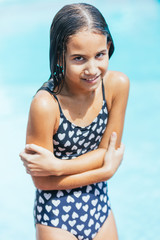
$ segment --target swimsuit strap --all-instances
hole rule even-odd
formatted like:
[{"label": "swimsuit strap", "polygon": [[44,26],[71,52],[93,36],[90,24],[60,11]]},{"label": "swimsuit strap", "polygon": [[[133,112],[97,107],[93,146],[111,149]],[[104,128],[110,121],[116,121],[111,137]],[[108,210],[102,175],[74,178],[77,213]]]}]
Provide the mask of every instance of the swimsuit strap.
[{"label": "swimsuit strap", "polygon": [[[53,94],[53,83],[51,83],[48,79],[48,81],[44,83],[40,89],[39,88],[37,92],[41,90],[45,90],[52,94],[53,96],[57,101],[59,106],[60,112],[60,113],[64,113],[63,112],[61,108],[61,106],[57,97],[55,94],[54,92]],[[102,78],[102,88],[103,100],[106,101],[105,96],[105,92],[103,80]]]},{"label": "swimsuit strap", "polygon": [[102,78],[102,90],[103,96],[103,100],[106,101],[105,96],[105,92],[103,80]]},{"label": "swimsuit strap", "polygon": [[53,95],[53,97],[57,100],[61,114],[62,112],[62,110],[58,99],[56,95],[53,91],[53,83],[49,80],[43,84],[42,87],[39,88],[37,92],[41,90],[45,90],[49,92],[49,93]]}]

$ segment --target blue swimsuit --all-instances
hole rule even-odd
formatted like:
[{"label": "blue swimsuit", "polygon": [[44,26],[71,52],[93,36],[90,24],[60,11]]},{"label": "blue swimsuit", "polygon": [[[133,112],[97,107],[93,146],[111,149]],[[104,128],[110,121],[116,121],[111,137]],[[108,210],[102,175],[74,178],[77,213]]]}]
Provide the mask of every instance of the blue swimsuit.
[{"label": "blue swimsuit", "polygon": [[[44,191],[37,189],[34,210],[35,225],[37,223],[66,230],[70,232],[80,240],[92,240],[102,226],[109,214],[111,208],[109,202],[107,185],[106,181],[84,186],[73,189]],[[104,91],[104,87],[102,82],[103,98],[103,104],[101,110],[98,115],[90,125],[86,127],[79,127],[67,120],[63,113],[57,97],[54,95],[58,102],[60,110],[60,120],[59,127],[56,133],[53,137],[54,153],[57,158],[64,159],[72,159],[78,156],[98,148],[100,142],[106,127],[108,116],[107,108]],[[51,93],[48,89],[42,87],[41,89],[47,90]]]}]

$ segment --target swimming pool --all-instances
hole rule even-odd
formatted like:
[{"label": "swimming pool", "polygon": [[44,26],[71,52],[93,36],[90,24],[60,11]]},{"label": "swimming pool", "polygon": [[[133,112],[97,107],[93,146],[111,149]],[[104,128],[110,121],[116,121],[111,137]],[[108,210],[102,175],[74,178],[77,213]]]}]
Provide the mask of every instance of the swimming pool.
[{"label": "swimming pool", "polygon": [[[126,146],[125,158],[118,172],[109,182],[109,193],[118,228],[120,240],[137,240],[159,239],[160,217],[159,218],[160,206],[159,174],[160,164],[159,149],[160,145],[159,132],[160,112],[159,114],[160,99],[159,95],[160,89],[160,81],[159,60],[160,50],[159,46],[160,38],[160,5],[159,1],[150,0],[146,1],[137,1],[125,0],[120,3],[116,1],[87,1],[100,9],[106,18],[115,42],[116,50],[110,63],[110,69],[121,71],[128,75],[131,82],[130,95],[127,109],[123,141]],[[38,88],[49,76],[48,48],[49,44],[49,27],[54,14],[59,8],[65,4],[79,1],[32,1],[11,1],[0,1],[0,80],[1,84],[0,95],[0,109],[1,115],[0,119],[1,145],[1,177],[0,186],[3,190],[0,199],[1,208],[0,229],[0,239],[10,240],[35,239],[32,213],[34,194],[34,188],[30,178],[25,172],[18,156],[25,143],[25,132],[29,107],[32,97]]]}]

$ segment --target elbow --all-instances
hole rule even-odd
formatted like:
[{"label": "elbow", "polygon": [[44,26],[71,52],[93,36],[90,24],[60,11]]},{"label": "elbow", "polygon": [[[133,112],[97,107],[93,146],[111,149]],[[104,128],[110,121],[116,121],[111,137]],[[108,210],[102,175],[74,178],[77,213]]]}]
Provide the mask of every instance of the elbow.
[{"label": "elbow", "polygon": [[59,186],[58,184],[54,184],[53,181],[51,185],[51,181],[50,176],[48,177],[33,177],[32,175],[32,179],[35,187],[40,190],[45,191],[60,190]]},{"label": "elbow", "polygon": [[42,185],[38,184],[33,183],[35,184],[34,185],[36,188],[37,189],[44,191],[48,190],[46,189],[45,189]]},{"label": "elbow", "polygon": [[47,191],[48,189],[49,191],[48,186],[46,186],[44,182],[44,178],[42,177],[33,177],[32,175],[32,178],[34,185],[37,189]]},{"label": "elbow", "polygon": [[112,179],[112,177],[114,174],[114,172],[112,168],[108,166],[103,166],[103,172],[102,177],[103,175],[103,181],[108,181],[111,177]]}]

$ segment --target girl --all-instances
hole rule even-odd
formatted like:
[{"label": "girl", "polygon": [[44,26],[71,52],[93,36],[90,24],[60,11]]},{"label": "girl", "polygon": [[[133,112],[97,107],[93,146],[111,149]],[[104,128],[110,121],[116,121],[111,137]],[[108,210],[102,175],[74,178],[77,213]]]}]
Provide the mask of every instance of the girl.
[{"label": "girl", "polygon": [[56,15],[53,20],[50,31],[50,64],[51,74],[50,78],[39,90],[32,101],[29,116],[26,140],[27,144],[25,149],[20,155],[27,172],[31,175],[35,186],[37,187],[34,211],[34,217],[36,226],[37,240],[74,240],[78,239],[91,240],[116,240],[118,237],[115,223],[109,200],[106,180],[110,179],[114,174],[121,163],[124,151],[124,145],[120,145],[128,96],[129,86],[129,81],[126,75],[119,72],[111,71],[107,71],[109,59],[113,53],[114,49],[113,41],[107,25],[101,13],[94,7],[88,4],[81,3],[79,4],[73,4],[64,6]]}]

